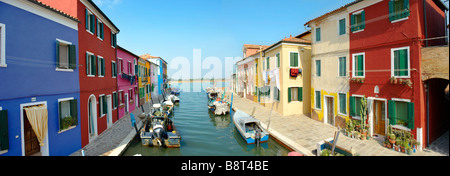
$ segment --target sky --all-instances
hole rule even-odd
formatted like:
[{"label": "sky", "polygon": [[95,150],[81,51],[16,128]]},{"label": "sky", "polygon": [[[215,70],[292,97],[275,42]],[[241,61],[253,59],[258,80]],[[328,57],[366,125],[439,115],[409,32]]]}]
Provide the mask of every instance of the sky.
[{"label": "sky", "polygon": [[[168,64],[168,76],[174,79],[207,78],[229,78],[232,73],[233,64],[238,60],[242,59],[242,50],[243,44],[253,44],[270,45],[279,41],[285,37],[294,36],[306,31],[305,23],[310,20],[344,5],[354,0],[225,0],[93,0],[121,31],[118,35],[118,45],[138,55],[148,54],[162,57]],[[444,4],[448,6],[448,1]]]}]

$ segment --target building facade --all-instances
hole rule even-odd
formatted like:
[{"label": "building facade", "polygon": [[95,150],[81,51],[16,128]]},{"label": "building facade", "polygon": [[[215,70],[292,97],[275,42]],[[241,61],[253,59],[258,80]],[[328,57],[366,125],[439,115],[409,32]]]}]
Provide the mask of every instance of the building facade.
[{"label": "building facade", "polygon": [[78,37],[78,19],[63,13],[40,2],[24,0],[0,0],[0,7],[0,76],[1,85],[0,98],[0,156],[63,156],[71,154],[81,148],[81,130],[79,109],[80,105],[79,73],[80,67],[78,57],[79,44]]},{"label": "building facade", "polygon": [[348,7],[350,22],[350,73],[350,117],[359,119],[359,113],[360,98],[367,97],[369,133],[384,135],[389,124],[394,128],[410,131],[419,143],[425,148],[427,139],[426,96],[425,87],[421,75],[421,47],[445,44],[445,39],[425,42],[423,39],[445,36],[445,12],[446,8],[440,1],[430,0],[401,0],[395,1],[391,0],[379,1],[362,1]]},{"label": "building facade", "polygon": [[138,63],[138,77],[139,81],[138,85],[139,91],[139,107],[147,102],[146,96],[147,98],[148,90],[148,84],[149,80],[147,72],[148,71],[146,66],[147,62],[147,60],[143,59],[140,57],[139,56]]},{"label": "building facade", "polygon": [[311,80],[311,87],[310,91],[311,101],[311,118],[334,126],[344,127],[349,118],[349,92],[350,88],[349,79],[349,35],[349,29],[350,20],[348,14],[347,7],[344,6],[333,11],[309,21],[304,25],[311,28],[312,37]]},{"label": "building facade", "polygon": [[80,119],[82,142],[83,147],[104,131],[118,119],[118,114],[117,109],[112,109],[112,97],[114,92],[117,92],[117,77],[113,77],[112,70],[113,63],[117,63],[116,59],[117,35],[120,31],[114,24],[97,6],[92,0],[76,0],[64,1],[40,0],[48,5],[79,19],[78,28],[79,47],[78,54],[84,59],[80,59],[80,69],[79,76],[80,98]]},{"label": "building facade", "polygon": [[113,62],[113,68],[118,68],[118,74],[113,71],[113,75],[119,77],[117,78],[118,84],[118,92],[113,93],[113,109],[118,108],[118,115],[119,119],[123,117],[131,112],[135,110],[138,105],[139,97],[138,83],[136,73],[137,64],[139,56],[138,56],[127,50],[119,46],[118,45],[117,56],[117,66],[115,67]]}]

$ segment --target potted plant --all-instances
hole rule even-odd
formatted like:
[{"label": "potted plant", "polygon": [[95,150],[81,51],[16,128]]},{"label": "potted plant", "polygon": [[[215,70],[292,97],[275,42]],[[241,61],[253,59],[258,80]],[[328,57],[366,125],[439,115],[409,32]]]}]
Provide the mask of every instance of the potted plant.
[{"label": "potted plant", "polygon": [[398,79],[398,83],[401,84],[403,84],[403,79]]},{"label": "potted plant", "polygon": [[390,79],[391,84],[397,84],[397,80],[393,75]]},{"label": "potted plant", "polygon": [[406,149],[408,155],[412,155],[413,150],[412,150],[411,146],[407,146]]},{"label": "potted plant", "polygon": [[411,88],[412,88],[412,84],[413,84],[411,80],[410,79],[406,79],[404,82],[404,84]]},{"label": "potted plant", "polygon": [[391,144],[395,144],[396,142],[396,138],[395,134],[391,133],[389,136],[389,139],[388,139]]}]

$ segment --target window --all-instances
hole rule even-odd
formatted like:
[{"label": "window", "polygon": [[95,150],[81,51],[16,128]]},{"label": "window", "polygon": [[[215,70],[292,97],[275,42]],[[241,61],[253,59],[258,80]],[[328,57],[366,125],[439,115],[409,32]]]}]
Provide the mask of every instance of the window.
[{"label": "window", "polygon": [[346,97],[346,93],[340,93],[338,94],[339,98],[338,96],[339,102],[339,113],[342,114],[346,115],[347,113],[347,108],[346,104],[347,106],[346,100],[347,102]]},{"label": "window", "polygon": [[132,65],[131,61],[128,61],[127,65],[128,63],[127,67],[128,65],[128,73],[129,75],[133,75]]},{"label": "window", "polygon": [[117,37],[115,33],[111,32],[111,46],[115,48],[117,47]]},{"label": "window", "polygon": [[365,27],[365,11],[358,11],[360,12],[356,12],[351,15],[351,32],[355,32],[363,30]]},{"label": "window", "polygon": [[5,47],[6,48],[5,42],[6,38],[5,39],[6,32],[6,28],[5,24],[0,23],[0,67],[6,67]]},{"label": "window", "polygon": [[321,28],[319,27],[320,28],[316,28],[315,32],[316,36],[316,42],[319,42],[321,39]]},{"label": "window", "polygon": [[96,74],[96,56],[91,53],[87,52],[86,53],[86,74],[89,76],[95,76]]},{"label": "window", "polygon": [[129,97],[131,103],[133,100],[133,96],[134,98],[133,94],[133,90],[132,89],[128,89],[130,90],[129,91],[128,90],[129,94],[130,99]]},{"label": "window", "polygon": [[321,109],[321,94],[320,89],[319,91],[315,91],[315,108],[317,109]]},{"label": "window", "polygon": [[270,63],[269,60],[270,62],[270,57],[266,57],[267,69],[268,70],[270,70]]},{"label": "window", "polygon": [[301,101],[303,100],[302,95],[303,94],[302,87],[291,87],[289,88],[288,89],[288,102],[295,101]]},{"label": "window", "polygon": [[290,67],[299,67],[299,59],[298,52],[290,52]]},{"label": "window", "polygon": [[340,77],[344,77],[347,76],[346,65],[346,57],[339,57],[339,75]]},{"label": "window", "polygon": [[118,102],[121,104],[124,104],[124,99],[123,98],[124,94],[123,96],[123,90],[119,90],[118,98]]},{"label": "window", "polygon": [[316,67],[316,76],[321,76],[321,60],[317,60],[315,61]]},{"label": "window", "polygon": [[277,68],[281,67],[280,66],[280,53],[278,53],[276,54],[277,64]]},{"label": "window", "polygon": [[76,67],[76,47],[69,42],[67,42],[60,40],[56,40],[56,67],[60,69],[75,69]]},{"label": "window", "polygon": [[118,97],[117,92],[113,92],[112,97],[113,105],[113,109],[116,109],[118,106]]},{"label": "window", "polygon": [[409,51],[409,47],[401,47],[403,48],[399,48],[391,49],[391,76],[398,77],[409,78],[410,76],[410,66]]},{"label": "window", "polygon": [[339,26],[338,24],[339,30],[338,28],[339,34],[339,35],[343,35],[346,34],[346,22],[345,18],[340,20],[339,21]]},{"label": "window", "polygon": [[112,77],[115,78],[117,77],[117,69],[116,62],[114,61],[112,61]]},{"label": "window", "polygon": [[389,3],[389,19],[392,23],[393,22],[399,19],[408,19],[406,18],[410,15],[409,4],[409,0],[390,0]]},{"label": "window", "polygon": [[399,125],[404,126],[410,129],[414,129],[414,103],[402,100],[394,100],[396,99],[388,101],[389,115],[389,124],[392,125]]},{"label": "window", "polygon": [[67,98],[69,99],[62,99],[58,100],[59,114],[59,130],[60,132],[74,126],[78,125],[78,116],[77,111],[78,113],[77,106],[77,100],[72,98]]},{"label": "window", "polygon": [[98,76],[100,77],[104,77],[105,75],[105,59],[100,56],[96,57],[98,58]]},{"label": "window", "polygon": [[350,99],[350,116],[362,117],[361,116],[361,103],[362,105],[361,101],[362,97],[358,96],[351,96]]},{"label": "window", "polygon": [[357,77],[364,78],[365,76],[365,65],[364,58],[365,54],[363,53],[359,53],[357,54],[353,54],[353,60],[352,75],[353,77]]},{"label": "window", "polygon": [[104,26],[103,23],[99,20],[97,18],[96,22],[97,20],[97,37],[102,40],[104,39],[104,28],[103,30]]},{"label": "window", "polygon": [[94,15],[86,8],[85,11],[85,20],[86,24],[85,26],[87,31],[91,33],[92,34],[96,33],[95,32],[95,20],[96,20]]},{"label": "window", "polygon": [[107,112],[106,113],[107,108],[106,99],[105,95],[100,95],[99,98],[99,103],[100,117],[104,116]]},{"label": "window", "polygon": [[118,58],[118,73],[121,74],[122,74],[123,70],[123,62],[122,58]]}]

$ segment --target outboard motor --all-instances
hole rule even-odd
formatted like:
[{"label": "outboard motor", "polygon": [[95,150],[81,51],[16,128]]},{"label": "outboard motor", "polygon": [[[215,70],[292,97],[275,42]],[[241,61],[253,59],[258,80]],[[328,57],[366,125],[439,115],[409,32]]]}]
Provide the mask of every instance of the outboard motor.
[{"label": "outboard motor", "polygon": [[256,145],[258,145],[259,147],[261,136],[261,132],[259,128],[257,128],[256,131],[255,135],[255,139]]},{"label": "outboard motor", "polygon": [[153,131],[154,139],[157,139],[159,143],[160,146],[162,146],[161,140],[162,141],[163,141],[164,129],[162,125],[156,125],[153,127]]}]

